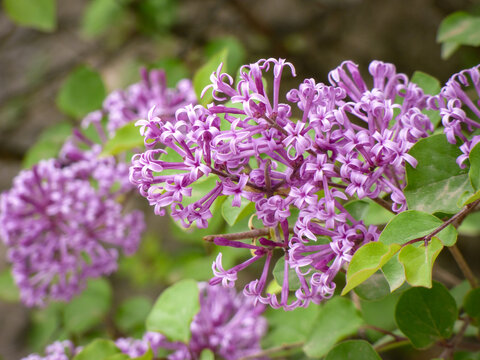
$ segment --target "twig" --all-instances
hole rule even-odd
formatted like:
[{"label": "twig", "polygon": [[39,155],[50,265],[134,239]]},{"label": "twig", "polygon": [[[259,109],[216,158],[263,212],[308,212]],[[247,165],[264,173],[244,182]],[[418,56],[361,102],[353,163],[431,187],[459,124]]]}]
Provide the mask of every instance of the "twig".
[{"label": "twig", "polygon": [[[248,231],[236,233],[224,234],[217,234],[204,236],[202,240],[209,242],[213,242],[215,238],[220,238],[218,237],[224,238],[230,240],[241,240],[254,238],[262,236],[270,235],[271,228],[265,227],[267,228],[256,229]],[[293,228],[289,228],[289,234],[294,232]]]},{"label": "twig", "polygon": [[463,325],[462,326],[456,335],[449,341],[443,344],[440,343],[441,346],[442,344],[445,348],[440,355],[439,358],[444,359],[452,359],[453,355],[454,352],[456,348],[460,343],[470,323],[470,318],[467,317],[464,321]]},{"label": "twig", "polygon": [[379,332],[385,335],[391,336],[396,341],[402,341],[407,340],[405,337],[398,335],[390,331],[373,325],[367,324],[362,327],[369,329]]},{"label": "twig", "polygon": [[477,279],[475,277],[471,269],[464,258],[460,251],[456,245],[454,245],[450,247],[449,246],[449,250],[459,267],[463,274],[470,284],[472,288],[476,288],[478,285]]}]

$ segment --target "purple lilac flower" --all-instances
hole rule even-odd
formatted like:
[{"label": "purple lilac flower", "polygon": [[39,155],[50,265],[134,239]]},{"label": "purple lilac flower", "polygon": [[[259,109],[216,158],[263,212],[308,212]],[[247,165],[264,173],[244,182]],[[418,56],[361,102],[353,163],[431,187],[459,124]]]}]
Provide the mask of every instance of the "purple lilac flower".
[{"label": "purple lilac flower", "polygon": [[[251,258],[229,270],[222,268],[221,253],[213,265],[214,277],[210,283],[232,287],[237,278],[237,272],[263,259],[264,268],[259,278],[246,285],[244,293],[259,302],[289,309],[318,302],[332,296],[335,286],[333,279],[362,244],[378,239],[378,230],[354,219],[342,205],[348,199],[390,197],[393,212],[406,210],[406,203],[402,190],[405,185],[404,168],[406,161],[415,167],[417,161],[406,152],[419,138],[426,137],[433,128],[427,116],[420,111],[426,107],[426,96],[418,86],[409,82],[405,75],[396,73],[394,65],[373,61],[369,68],[374,88],[369,89],[355,64],[347,61],[329,74],[331,87],[308,78],[299,87],[288,92],[285,100],[297,105],[300,116],[294,115],[291,106],[280,98],[281,75],[286,72],[296,76],[293,66],[284,60],[268,59],[241,67],[237,86],[231,76],[221,72],[221,64],[211,77],[211,83],[204,91],[211,89],[215,102],[206,107],[191,105],[177,111],[175,124],[150,113],[148,119],[137,121],[148,151],[134,156],[129,178],[161,216],[169,209],[172,217],[187,226],[194,224],[205,228],[211,215],[210,207],[219,196],[231,196],[232,206],[240,206],[242,198],[255,202],[257,216],[266,228],[271,228],[276,235],[272,239],[260,237],[254,245],[217,236],[215,244],[247,249],[253,253]],[[276,250],[284,253],[284,278],[280,295],[264,293]],[[215,185],[202,199],[184,206],[192,192],[192,184],[213,175],[218,179]],[[267,93],[263,79],[273,76],[272,94]],[[298,276],[298,284],[288,284],[291,271]],[[327,237],[329,242],[317,246],[318,239]],[[291,218],[291,210],[297,208],[298,218]],[[295,292],[295,299],[289,302],[289,292]]]},{"label": "purple lilac flower", "polygon": [[[169,352],[167,360],[198,360],[203,350],[208,349],[225,360],[235,360],[247,356],[251,356],[261,351],[260,340],[267,331],[267,322],[261,315],[265,307],[254,306],[252,301],[239,294],[233,289],[229,289],[218,286],[211,286],[205,283],[200,283],[200,310],[191,323],[191,338],[188,344],[168,341],[164,335],[154,332],[146,332],[142,339],[120,338],[115,341],[116,346],[124,353],[133,358],[140,357],[150,349],[158,356],[160,350]],[[22,360],[69,360],[76,354],[80,352],[81,348],[75,346],[69,341],[55,343],[47,347],[45,357],[35,354],[28,356]]]},{"label": "purple lilac flower", "polygon": [[433,96],[429,98],[429,104],[432,109],[439,110],[447,139],[451,144],[456,144],[458,140],[462,143],[460,150],[464,153],[457,158],[458,165],[463,168],[467,165],[463,163],[468,159],[470,152],[473,148],[480,140],[480,135],[467,136],[466,133],[473,133],[476,129],[480,128],[480,110],[479,106],[480,88],[480,64],[472,68],[467,69],[453,75],[442,89],[439,95]]},{"label": "purple lilac flower", "polygon": [[[0,202],[0,227],[1,235],[7,247],[7,256],[12,265],[13,276],[20,290],[22,301],[29,306],[44,305],[49,299],[62,300],[69,300],[84,287],[87,279],[111,273],[116,270],[119,248],[128,256],[136,251],[144,226],[143,215],[139,210],[123,215],[121,204],[114,199],[123,192],[121,186],[118,191],[109,192],[113,186],[112,179],[120,179],[126,175],[124,165],[112,166],[113,159],[79,161],[63,168],[59,161],[52,159],[37,164],[30,170],[24,170],[14,180],[13,188],[2,194]],[[96,189],[92,183],[98,184]]]},{"label": "purple lilac flower", "polygon": [[107,130],[111,136],[119,127],[129,122],[147,117],[149,110],[155,106],[154,115],[159,116],[166,120],[174,120],[176,110],[189,104],[196,103],[196,96],[191,81],[187,79],[183,79],[177,84],[176,88],[167,88],[166,75],[164,70],[152,70],[148,73],[146,69],[141,69],[141,81],[128,87],[126,90],[117,90],[108,95],[103,105],[103,113],[107,116],[108,120]]}]

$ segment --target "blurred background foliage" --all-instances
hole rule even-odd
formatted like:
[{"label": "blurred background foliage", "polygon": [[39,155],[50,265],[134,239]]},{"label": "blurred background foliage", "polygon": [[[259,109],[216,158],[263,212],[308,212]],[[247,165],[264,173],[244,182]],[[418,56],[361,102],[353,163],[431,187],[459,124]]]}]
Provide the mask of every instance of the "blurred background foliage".
[{"label": "blurred background foliage", "polygon": [[[285,89],[307,77],[326,82],[328,72],[347,58],[359,63],[364,71],[371,60],[376,59],[394,63],[400,71],[410,76],[417,70],[433,75],[443,83],[456,71],[480,63],[480,6],[469,0],[233,0],[87,0],[67,1],[45,0],[3,0],[0,17],[0,190],[8,189],[14,176],[23,168],[56,154],[73,127],[90,111],[100,108],[106,93],[138,81],[140,67],[166,69],[169,87],[182,78],[194,78],[199,88],[222,56],[227,56],[228,72],[235,73],[240,65],[269,57],[282,57],[293,63],[297,71],[297,80],[285,79]],[[5,249],[0,242],[0,324],[0,359],[15,359],[42,348],[54,340],[69,338],[82,344],[98,336],[140,336],[144,331],[144,322],[154,299],[163,288],[182,278],[205,280],[211,278],[211,265],[219,250],[214,245],[202,242],[201,238],[208,234],[239,231],[247,227],[249,210],[230,214],[228,208],[217,203],[217,211],[223,213],[230,225],[218,215],[207,230],[185,232],[168,219],[156,217],[146,203],[140,200],[138,204],[147,214],[149,229],[136,256],[122,259],[119,271],[109,278],[90,281],[87,290],[69,304],[55,303],[44,309],[28,310],[20,304],[5,259]],[[273,345],[272,339],[281,335],[287,341],[296,342],[310,325],[317,309],[313,307],[289,313],[268,310],[271,331],[265,340],[265,346]],[[374,325],[394,328],[392,307],[399,294],[393,293],[381,299],[361,299],[360,305],[365,318]],[[456,285],[454,293],[460,300],[467,290],[457,279],[456,269],[447,255],[439,258],[435,276],[451,287]],[[463,236],[478,237],[478,220],[473,216],[462,225]],[[427,355],[419,351],[412,355],[407,348],[404,352],[386,353],[392,359],[422,359]],[[222,250],[226,268],[238,260],[238,251]],[[466,256],[474,258],[479,249],[478,242],[463,242]],[[370,331],[366,336],[372,341],[380,334]]]}]

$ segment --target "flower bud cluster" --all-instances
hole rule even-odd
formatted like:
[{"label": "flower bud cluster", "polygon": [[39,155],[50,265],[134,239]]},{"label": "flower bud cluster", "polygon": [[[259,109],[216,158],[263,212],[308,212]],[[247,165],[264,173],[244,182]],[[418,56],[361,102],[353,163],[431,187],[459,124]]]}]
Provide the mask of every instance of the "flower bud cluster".
[{"label": "flower bud cluster", "polygon": [[[375,61],[369,67],[373,89],[369,87],[353,62],[345,62],[329,74],[330,86],[307,79],[298,87],[287,92],[284,101],[280,87],[282,73],[288,72],[295,76],[294,66],[282,59],[267,59],[242,67],[237,82],[219,66],[204,92],[211,90],[215,101],[206,107],[199,105],[189,105],[177,111],[175,123],[155,115],[155,110],[151,110],[147,119],[137,122],[145,139],[146,152],[133,156],[129,179],[149,201],[158,215],[164,215],[168,209],[171,216],[186,226],[207,227],[212,205],[220,196],[229,196],[232,206],[241,206],[242,198],[255,203],[256,215],[266,228],[271,228],[275,236],[258,238],[255,243],[247,243],[217,236],[215,244],[248,249],[253,253],[251,258],[229,270],[222,268],[221,253],[213,265],[214,277],[211,282],[233,287],[238,272],[260,259],[264,259],[264,270],[258,278],[245,286],[244,293],[259,302],[289,309],[319,302],[333,295],[335,288],[334,278],[361,245],[378,239],[378,229],[356,220],[343,206],[346,200],[367,198],[390,203],[391,210],[397,213],[406,209],[406,201],[402,191],[405,185],[404,172],[405,162],[415,166],[417,161],[407,153],[412,145],[433,130],[430,119],[421,112],[426,106],[427,96],[403,74],[398,74],[392,64]],[[284,274],[280,296],[265,291],[277,249],[284,257]],[[216,184],[197,201],[189,202],[193,187],[209,176],[216,176]],[[266,82],[270,76],[273,87],[268,92]],[[291,302],[288,295],[293,292],[295,296]]]}]

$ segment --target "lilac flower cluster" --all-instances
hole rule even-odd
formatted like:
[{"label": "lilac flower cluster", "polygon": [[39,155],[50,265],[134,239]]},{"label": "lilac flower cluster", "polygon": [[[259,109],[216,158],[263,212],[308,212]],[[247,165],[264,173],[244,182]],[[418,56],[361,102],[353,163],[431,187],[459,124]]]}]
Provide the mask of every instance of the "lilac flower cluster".
[{"label": "lilac flower cluster", "polygon": [[[406,201],[402,191],[405,185],[404,172],[405,162],[416,165],[416,160],[407,153],[413,144],[433,130],[430,119],[422,113],[428,98],[418,86],[408,81],[406,75],[397,73],[394,65],[375,61],[369,67],[374,87],[369,89],[357,66],[351,62],[345,62],[329,74],[330,86],[307,78],[298,88],[287,91],[286,102],[280,99],[281,74],[287,71],[296,76],[293,65],[281,59],[267,59],[242,67],[236,86],[231,76],[221,72],[222,64],[211,76],[211,83],[204,91],[212,90],[214,102],[207,107],[190,105],[177,111],[175,123],[157,116],[151,111],[147,119],[138,121],[147,151],[133,156],[129,179],[149,201],[158,215],[164,215],[168,208],[172,217],[187,227],[195,223],[199,227],[206,227],[211,216],[211,206],[219,196],[229,196],[233,206],[240,206],[242,197],[255,203],[256,215],[266,228],[271,228],[276,235],[269,238],[261,237],[253,244],[232,240],[226,236],[214,238],[215,244],[248,249],[253,253],[251,258],[229,270],[222,268],[221,253],[213,265],[214,277],[210,282],[232,287],[237,278],[237,272],[260,260],[265,259],[263,272],[259,278],[246,285],[244,294],[252,297],[258,302],[288,309],[315,303],[332,296],[335,289],[334,278],[361,245],[377,240],[379,233],[375,226],[367,226],[353,218],[343,206],[345,200],[353,198],[370,198],[389,205],[393,212],[406,210]],[[284,255],[284,275],[280,298],[275,294],[264,293],[276,249]],[[217,176],[216,185],[199,200],[187,205],[193,185],[209,176]],[[263,80],[273,76],[271,96],[267,91]],[[288,284],[291,272],[298,277],[298,284]],[[293,208],[298,210],[298,218],[291,217]],[[290,291],[295,293],[294,301],[289,302]]]},{"label": "lilac flower cluster", "polygon": [[[97,144],[88,137],[87,132],[76,128],[72,135],[65,143],[58,158],[40,162],[30,170],[24,170],[15,178],[12,189],[3,193],[0,202],[0,234],[8,249],[8,258],[12,265],[13,276],[20,289],[22,301],[29,306],[42,306],[50,299],[67,301],[84,287],[87,279],[109,274],[116,270],[119,250],[129,256],[136,251],[145,226],[142,211],[125,212],[121,203],[133,187],[128,180],[128,164],[111,157],[100,157],[103,145],[118,127],[144,116],[146,109],[156,104],[157,113],[167,117],[172,117],[177,107],[190,102],[194,96],[191,84],[188,80],[181,81],[176,89],[167,89],[164,71],[154,70],[148,73],[143,69],[141,82],[133,85],[126,91],[115,91],[105,100],[104,109],[88,114],[82,121],[82,128],[92,126],[102,144]],[[107,119],[108,136],[101,123],[104,115]]]},{"label": "lilac flower cluster", "polygon": [[[120,338],[115,341],[117,347],[131,358],[140,357],[151,349],[156,357],[163,351],[169,352],[166,358],[170,360],[198,360],[202,351],[208,349],[225,360],[235,360],[247,356],[254,355],[260,351],[260,340],[265,333],[267,326],[266,321],[261,315],[263,308],[253,306],[252,301],[238,294],[232,289],[226,289],[219,286],[210,286],[201,282],[200,287],[200,310],[191,323],[191,339],[188,344],[168,341],[163,334],[152,332],[146,332],[142,339]],[[22,360],[69,360],[76,354],[80,352],[81,348],[75,348],[71,342],[65,341],[55,343],[46,348],[46,357],[35,354],[28,356]]]},{"label": "lilac flower cluster", "polygon": [[479,106],[480,92],[480,64],[472,68],[467,69],[453,75],[441,90],[440,94],[431,97],[428,101],[429,107],[435,110],[439,110],[447,139],[451,144],[456,144],[458,139],[463,144],[459,147],[463,154],[457,158],[457,162],[460,167],[465,167],[465,162],[468,158],[471,150],[480,140],[480,135],[475,135],[467,137],[464,130],[471,133],[480,128],[480,110]]}]

